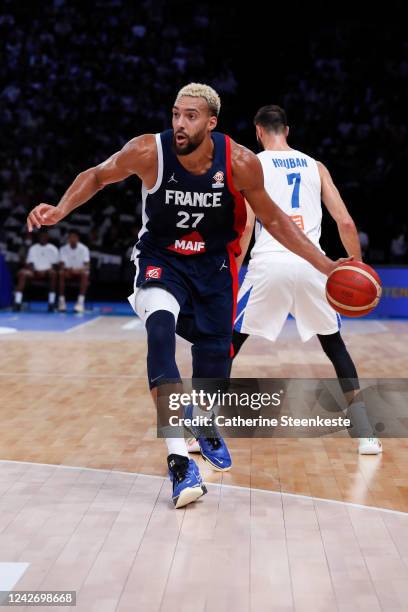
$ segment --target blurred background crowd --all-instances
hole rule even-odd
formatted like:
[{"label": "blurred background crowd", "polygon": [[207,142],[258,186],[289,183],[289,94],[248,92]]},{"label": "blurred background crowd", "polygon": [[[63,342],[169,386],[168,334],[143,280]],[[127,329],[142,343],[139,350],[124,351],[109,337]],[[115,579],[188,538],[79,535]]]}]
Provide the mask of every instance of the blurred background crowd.
[{"label": "blurred background crowd", "polygon": [[[26,233],[24,225],[27,211],[40,202],[57,203],[66,188],[80,171],[99,163],[140,133],[160,131],[170,126],[170,112],[176,91],[190,81],[207,82],[220,92],[222,103],[219,130],[256,151],[252,118],[260,105],[275,103],[285,107],[291,127],[290,144],[327,164],[358,226],[367,263],[408,264],[408,244],[405,181],[408,162],[406,109],[408,105],[408,43],[397,13],[379,23],[365,14],[352,20],[303,20],[293,6],[298,19],[263,8],[236,7],[234,3],[149,0],[134,3],[121,0],[19,2],[3,0],[0,10],[0,128],[3,142],[0,152],[0,249],[14,275],[25,260],[28,248],[36,236]],[[139,180],[131,178],[98,194],[91,202],[49,231],[50,239],[57,247],[65,243],[69,230],[76,229],[91,252],[91,277],[101,297],[124,296],[134,273],[128,258],[141,224],[141,201]],[[325,218],[322,245],[331,257],[343,255],[333,222]]]}]

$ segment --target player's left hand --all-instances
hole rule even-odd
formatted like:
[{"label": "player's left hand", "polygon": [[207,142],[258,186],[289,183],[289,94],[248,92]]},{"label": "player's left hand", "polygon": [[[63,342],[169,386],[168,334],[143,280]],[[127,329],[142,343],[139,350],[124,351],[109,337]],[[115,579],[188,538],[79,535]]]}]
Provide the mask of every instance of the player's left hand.
[{"label": "player's left hand", "polygon": [[328,270],[327,275],[328,276],[340,265],[354,260],[354,258],[352,255],[351,257],[341,258],[335,261],[331,261],[332,267],[331,265],[331,269]]},{"label": "player's left hand", "polygon": [[59,209],[55,206],[44,203],[41,203],[32,209],[27,218],[27,227],[29,232],[32,232],[35,227],[39,229],[44,225],[53,225],[59,222],[64,216]]}]

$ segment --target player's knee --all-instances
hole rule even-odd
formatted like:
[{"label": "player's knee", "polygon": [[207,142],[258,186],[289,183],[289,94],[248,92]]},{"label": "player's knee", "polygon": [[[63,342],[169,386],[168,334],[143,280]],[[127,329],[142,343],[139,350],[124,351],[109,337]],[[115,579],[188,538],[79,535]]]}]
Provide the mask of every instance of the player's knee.
[{"label": "player's knee", "polygon": [[192,355],[204,354],[210,356],[212,355],[217,356],[225,356],[230,357],[231,347],[231,336],[217,336],[199,339],[195,341],[192,347]]},{"label": "player's knee", "polygon": [[148,343],[161,345],[172,340],[175,335],[175,319],[173,314],[166,310],[157,310],[148,317],[146,321],[146,327],[148,339]]},{"label": "player's knee", "polygon": [[225,379],[229,378],[231,366],[231,338],[215,338],[213,339],[205,339],[197,342],[192,346],[193,374],[193,378],[212,378]]},{"label": "player's knee", "polygon": [[348,352],[339,331],[332,334],[324,335],[318,334],[317,336],[324,352],[332,360],[341,353]]}]

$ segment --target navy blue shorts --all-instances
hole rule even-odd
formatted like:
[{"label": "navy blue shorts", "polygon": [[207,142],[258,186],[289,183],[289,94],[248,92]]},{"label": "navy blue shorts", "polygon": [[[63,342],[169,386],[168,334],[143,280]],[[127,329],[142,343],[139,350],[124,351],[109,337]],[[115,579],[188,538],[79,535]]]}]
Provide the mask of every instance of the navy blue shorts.
[{"label": "navy blue shorts", "polygon": [[227,351],[232,356],[231,347],[232,330],[236,312],[236,301],[238,282],[234,255],[226,251],[222,254],[203,254],[195,256],[178,256],[148,249],[144,246],[135,261],[136,267],[135,287],[140,287],[152,284],[163,286],[175,297],[180,306],[180,310],[176,330],[177,334],[193,344],[200,343],[219,352]]}]

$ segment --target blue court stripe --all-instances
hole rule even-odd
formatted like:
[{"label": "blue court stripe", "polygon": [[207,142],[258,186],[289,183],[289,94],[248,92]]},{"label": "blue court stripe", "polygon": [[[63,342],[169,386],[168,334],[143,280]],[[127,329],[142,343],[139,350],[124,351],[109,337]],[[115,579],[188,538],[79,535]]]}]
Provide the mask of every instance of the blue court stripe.
[{"label": "blue court stripe", "polygon": [[0,327],[9,328],[19,331],[64,332],[84,324],[84,323],[95,319],[100,315],[92,313],[90,314],[85,313],[80,315],[72,313],[53,313],[25,312],[15,313],[5,312],[0,314]]}]

